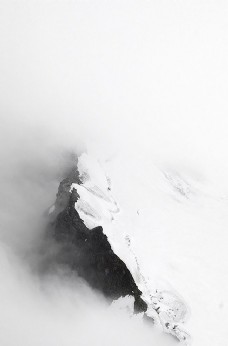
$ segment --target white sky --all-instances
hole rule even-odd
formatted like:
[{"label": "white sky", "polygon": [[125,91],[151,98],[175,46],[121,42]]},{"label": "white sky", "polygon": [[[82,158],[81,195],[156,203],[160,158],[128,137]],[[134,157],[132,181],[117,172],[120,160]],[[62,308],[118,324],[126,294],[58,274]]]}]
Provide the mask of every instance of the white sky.
[{"label": "white sky", "polygon": [[24,118],[28,116],[33,122],[55,122],[55,126],[60,128],[69,121],[76,128],[81,117],[88,131],[108,133],[107,138],[116,138],[117,130],[119,138],[141,142],[145,141],[167,156],[174,152],[179,158],[184,155],[199,160],[225,158],[227,143],[227,80],[228,42],[227,3],[223,1],[142,1],[7,1],[1,0],[0,5],[0,24],[1,56],[0,60],[2,112],[9,117]]}]

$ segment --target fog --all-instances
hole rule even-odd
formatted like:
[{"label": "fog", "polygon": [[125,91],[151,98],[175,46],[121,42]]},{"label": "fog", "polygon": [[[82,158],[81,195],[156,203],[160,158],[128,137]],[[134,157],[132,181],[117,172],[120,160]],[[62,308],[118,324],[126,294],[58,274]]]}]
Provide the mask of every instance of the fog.
[{"label": "fog", "polygon": [[45,245],[43,241],[45,232],[46,220],[45,213],[50,205],[54,201],[59,182],[67,170],[72,164],[72,146],[77,153],[81,142],[75,141],[73,145],[65,136],[63,143],[58,136],[58,131],[45,133],[44,129],[39,128],[39,122],[36,123],[36,128],[30,124],[17,126],[17,120],[7,119],[1,129],[1,135],[4,145],[1,149],[1,160],[2,164],[1,175],[1,223],[0,234],[1,280],[0,297],[1,301],[0,322],[0,343],[5,346],[30,345],[62,345],[66,346],[75,345],[125,345],[129,344],[134,345],[158,345],[177,344],[173,340],[144,324],[141,319],[134,317],[130,318],[126,310],[120,310],[110,305],[98,292],[94,292],[74,274],[70,274],[66,268],[51,267],[50,273],[45,269],[45,275],[40,273],[39,266],[44,264],[52,248],[50,243]]},{"label": "fog", "polygon": [[132,1],[23,1],[0,0],[0,136],[1,140],[0,155],[0,229],[1,283],[0,340],[2,346],[27,345],[107,345],[157,345],[164,342],[172,343],[171,339],[164,341],[136,318],[130,319],[122,312],[108,308],[104,298],[93,292],[83,283],[58,270],[43,277],[32,270],[31,263],[35,259],[27,255],[40,246],[45,228],[45,212],[55,199],[59,182],[73,162],[71,154],[85,145],[105,159],[124,151],[130,155],[136,154],[160,166],[167,165],[189,171],[200,179],[213,181],[224,195],[228,194],[226,153],[227,147],[227,76],[228,43],[227,4],[223,1]]},{"label": "fog", "polygon": [[[160,335],[147,326],[143,325],[141,321],[134,318],[129,319],[127,313],[108,306],[104,299],[93,292],[83,283],[78,279],[69,278],[64,274],[60,272],[56,273],[44,278],[35,275],[25,268],[25,264],[20,262],[9,250],[1,246],[1,274],[2,284],[0,289],[1,299],[1,310],[0,315],[1,327],[0,340],[1,344],[9,346],[21,344],[28,345],[104,345],[108,342],[111,345],[127,345],[125,344],[137,345],[141,344],[148,345],[158,342],[162,345],[166,345],[167,341],[165,337]],[[170,345],[173,341],[168,339]]]},{"label": "fog", "polygon": [[82,146],[79,135],[74,139],[61,135],[59,129],[50,130],[52,122],[48,121],[42,128],[38,120],[31,124],[27,119],[25,124],[11,118],[5,119],[1,131],[2,146],[0,152],[2,165],[0,177],[1,195],[0,204],[1,208],[0,213],[1,223],[0,234],[1,280],[0,297],[1,301],[0,324],[0,343],[5,346],[30,345],[92,345],[128,345],[152,344],[167,345],[177,344],[173,340],[144,324],[140,318],[134,317],[130,318],[126,310],[121,310],[110,305],[98,292],[94,292],[74,274],[70,274],[66,268],[62,268],[51,265],[49,271],[45,269],[45,274],[41,274],[40,266],[49,268],[48,260],[54,244],[44,243],[44,239],[47,220],[47,210],[54,201],[59,183],[72,164],[73,157],[72,152],[77,153]]}]

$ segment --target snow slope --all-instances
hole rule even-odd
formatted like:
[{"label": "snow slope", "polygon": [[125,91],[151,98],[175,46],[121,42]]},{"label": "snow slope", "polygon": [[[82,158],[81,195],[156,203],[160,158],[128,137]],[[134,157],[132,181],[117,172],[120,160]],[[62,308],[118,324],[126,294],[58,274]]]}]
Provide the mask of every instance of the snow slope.
[{"label": "snow slope", "polygon": [[101,164],[92,156],[84,153],[79,159],[79,170],[84,183],[80,186],[73,184],[81,196],[75,207],[89,228],[101,224],[114,250],[125,262],[132,273],[136,282],[143,293],[143,297],[149,305],[148,315],[153,317],[158,327],[162,325],[165,331],[172,333],[181,339],[190,334],[194,345],[224,345],[225,329],[225,305],[227,301],[227,265],[223,260],[226,254],[227,240],[226,227],[228,223],[227,208],[227,199],[217,191],[211,182],[204,179],[191,170],[183,169],[176,170],[168,166],[154,164],[141,153],[137,156],[135,152],[132,156],[123,152],[110,160]]}]

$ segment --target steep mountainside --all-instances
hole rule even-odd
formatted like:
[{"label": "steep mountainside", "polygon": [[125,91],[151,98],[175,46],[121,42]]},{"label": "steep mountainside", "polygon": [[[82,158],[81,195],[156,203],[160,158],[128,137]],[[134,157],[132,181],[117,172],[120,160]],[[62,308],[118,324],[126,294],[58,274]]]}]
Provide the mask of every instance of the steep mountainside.
[{"label": "steep mountainside", "polygon": [[[107,176],[99,163],[89,155],[84,153],[78,159],[72,170],[60,184],[55,204],[49,210],[50,223],[49,234],[60,246],[61,250],[58,255],[58,261],[62,264],[67,265],[89,284],[93,288],[103,293],[108,299],[115,300],[121,297],[134,296],[134,313],[146,313],[145,316],[181,341],[187,343],[189,338],[187,333],[180,326],[179,322],[183,320],[185,308],[182,302],[175,296],[174,297],[167,292],[152,292],[148,289],[146,280],[142,273],[136,256],[131,248],[131,239],[126,236],[128,259],[126,263],[114,252],[115,242],[110,234],[110,228],[120,210],[118,204],[111,194],[111,180]],[[132,260],[136,263],[137,275],[132,268]],[[165,303],[168,298],[169,304]],[[122,230],[123,235],[126,230]]]}]

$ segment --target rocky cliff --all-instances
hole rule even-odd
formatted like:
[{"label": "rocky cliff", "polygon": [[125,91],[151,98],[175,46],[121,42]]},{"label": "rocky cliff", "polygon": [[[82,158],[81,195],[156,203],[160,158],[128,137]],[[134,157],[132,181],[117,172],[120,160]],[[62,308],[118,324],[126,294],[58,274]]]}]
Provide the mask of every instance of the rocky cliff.
[{"label": "rocky cliff", "polygon": [[134,306],[134,312],[143,312],[147,310],[147,305],[141,297],[142,292],[138,288],[129,270],[126,265],[114,252],[106,236],[103,231],[103,227],[99,226],[92,228],[87,227],[75,207],[80,197],[78,189],[71,186],[80,186],[83,182],[83,177],[75,166],[65,179],[60,183],[55,204],[50,210],[50,223],[48,231],[49,235],[60,245],[60,251],[58,255],[58,261],[65,265],[69,266],[71,270],[75,271],[79,277],[83,278],[91,287],[101,292],[108,298],[112,300],[129,295],[134,297],[135,301]]}]

